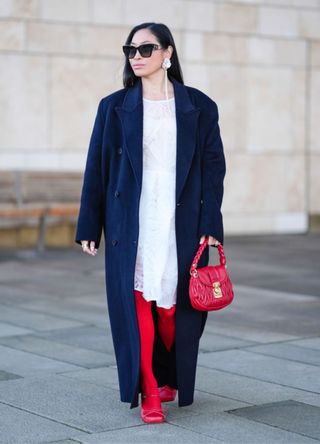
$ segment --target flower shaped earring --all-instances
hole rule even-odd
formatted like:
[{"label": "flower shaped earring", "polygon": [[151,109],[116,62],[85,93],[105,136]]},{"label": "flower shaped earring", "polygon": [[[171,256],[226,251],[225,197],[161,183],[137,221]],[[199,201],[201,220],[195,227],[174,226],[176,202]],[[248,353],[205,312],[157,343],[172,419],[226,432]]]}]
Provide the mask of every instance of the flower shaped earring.
[{"label": "flower shaped earring", "polygon": [[169,58],[165,58],[162,64],[162,67],[165,71],[171,67],[171,62]]},{"label": "flower shaped earring", "polygon": [[171,66],[171,62],[169,58],[165,58],[163,61],[162,66],[165,72],[165,88],[166,100],[169,100],[168,95],[168,86],[167,88],[168,78],[167,71]]}]

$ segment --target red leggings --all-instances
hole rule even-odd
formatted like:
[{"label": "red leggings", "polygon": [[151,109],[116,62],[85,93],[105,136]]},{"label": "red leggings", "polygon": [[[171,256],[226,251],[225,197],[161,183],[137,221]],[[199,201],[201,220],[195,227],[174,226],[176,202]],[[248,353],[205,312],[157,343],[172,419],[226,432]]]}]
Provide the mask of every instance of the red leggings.
[{"label": "red leggings", "polygon": [[[152,313],[152,301],[145,301],[142,291],[134,290],[137,314],[139,327],[141,348],[140,353],[140,370],[142,382],[142,389],[144,393],[150,393],[156,389],[158,385],[152,369],[152,359],[155,330]],[[157,325],[160,336],[168,351],[170,350],[175,338],[175,315],[176,305],[174,305],[168,309],[157,306],[158,320]]]}]

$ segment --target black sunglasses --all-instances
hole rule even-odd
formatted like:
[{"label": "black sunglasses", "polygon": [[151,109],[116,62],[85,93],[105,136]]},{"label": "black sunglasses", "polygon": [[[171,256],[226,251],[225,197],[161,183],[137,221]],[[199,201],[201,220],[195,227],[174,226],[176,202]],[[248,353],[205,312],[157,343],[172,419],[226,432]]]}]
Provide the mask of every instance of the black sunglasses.
[{"label": "black sunglasses", "polygon": [[135,57],[137,50],[139,50],[140,55],[145,58],[150,57],[152,53],[153,50],[161,49],[160,45],[150,43],[146,43],[141,45],[137,47],[130,45],[123,45],[122,48],[124,53],[127,58],[131,59]]}]

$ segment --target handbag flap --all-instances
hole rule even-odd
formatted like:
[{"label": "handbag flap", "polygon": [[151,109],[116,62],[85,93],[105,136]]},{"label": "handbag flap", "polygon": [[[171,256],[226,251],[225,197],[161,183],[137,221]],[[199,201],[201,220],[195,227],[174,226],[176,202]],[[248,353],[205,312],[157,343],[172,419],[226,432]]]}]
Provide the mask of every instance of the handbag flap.
[{"label": "handbag flap", "polygon": [[218,265],[214,266],[207,266],[200,268],[197,269],[198,277],[203,285],[209,286],[211,287],[213,282],[219,281],[221,283],[227,279],[227,271],[224,265]]}]

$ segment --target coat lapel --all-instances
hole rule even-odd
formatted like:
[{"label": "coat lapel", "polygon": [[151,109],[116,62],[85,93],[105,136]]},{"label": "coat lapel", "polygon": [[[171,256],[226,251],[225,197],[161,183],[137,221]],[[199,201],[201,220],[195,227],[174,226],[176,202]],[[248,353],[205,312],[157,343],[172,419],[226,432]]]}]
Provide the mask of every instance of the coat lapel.
[{"label": "coat lapel", "polygon": [[197,131],[198,119],[200,112],[200,108],[195,107],[192,103],[186,88],[184,85],[173,79],[175,97],[176,109],[177,133],[177,147],[176,170],[176,203],[178,202],[188,175],[197,143]]},{"label": "coat lapel", "polygon": [[[190,168],[197,141],[197,126],[200,109],[194,106],[191,101],[189,95],[185,86],[172,78],[174,88],[176,113],[177,135],[176,168],[176,203],[178,202]],[[121,121],[124,134],[125,147],[140,191],[142,184],[143,153],[142,149],[143,139],[143,117],[142,84],[140,78],[133,87],[129,88],[124,98],[122,106],[114,107]]]},{"label": "coat lapel", "polygon": [[124,148],[127,152],[140,192],[142,183],[142,167],[143,155],[142,151],[143,135],[143,111],[142,94],[141,81],[138,81],[134,86],[129,88],[124,98],[122,106],[114,107],[121,121],[124,138]]}]

